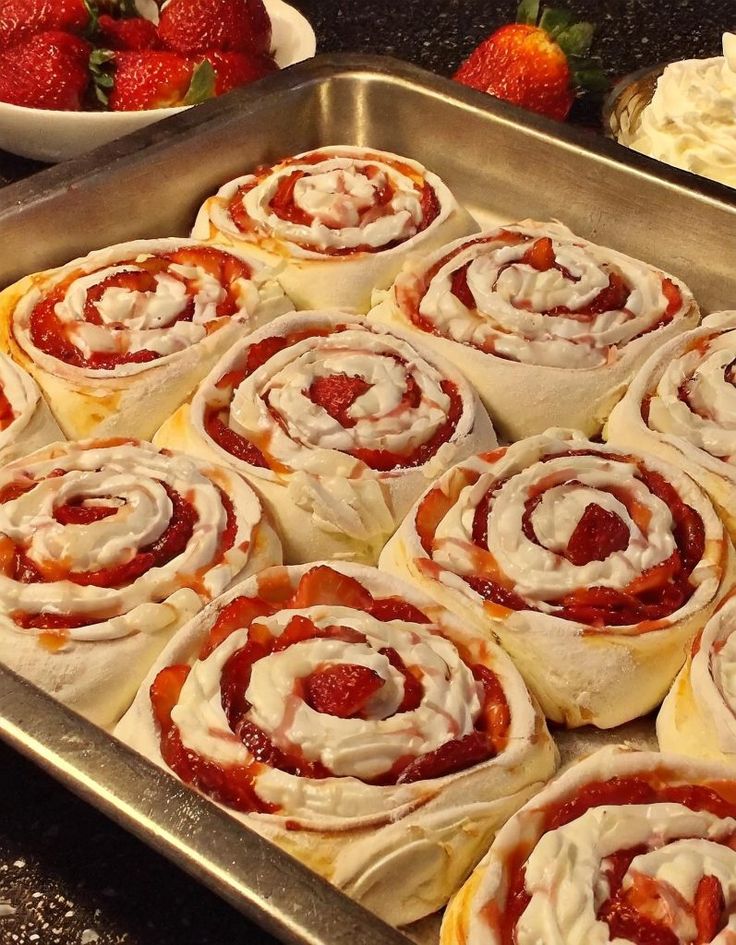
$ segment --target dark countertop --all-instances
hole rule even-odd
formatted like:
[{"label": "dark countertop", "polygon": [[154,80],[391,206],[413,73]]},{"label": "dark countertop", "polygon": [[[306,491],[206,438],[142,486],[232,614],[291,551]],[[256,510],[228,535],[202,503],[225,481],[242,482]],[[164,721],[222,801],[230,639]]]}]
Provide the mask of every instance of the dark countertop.
[{"label": "dark countertop", "polygon": [[[0,945],[270,945],[274,941],[252,926],[236,912],[89,807],[77,800],[16,754],[0,744]],[[320,51],[359,51],[392,54],[443,74],[450,74],[474,45],[514,13],[515,3],[485,0],[403,0],[292,0],[314,23]],[[674,4],[649,0],[568,0],[567,7],[600,23],[596,48],[607,72],[615,78],[641,67],[672,59],[718,55],[722,30],[736,27],[731,0],[678,0]],[[0,153],[0,182],[23,176],[39,166]],[[590,124],[591,109],[583,106],[576,110],[576,119]]]}]

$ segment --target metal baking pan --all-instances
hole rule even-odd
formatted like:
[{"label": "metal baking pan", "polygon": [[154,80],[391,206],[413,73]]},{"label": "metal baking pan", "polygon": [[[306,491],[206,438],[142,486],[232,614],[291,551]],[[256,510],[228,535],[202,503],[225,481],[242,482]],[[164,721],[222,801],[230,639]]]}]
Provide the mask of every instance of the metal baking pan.
[{"label": "metal baking pan", "polygon": [[[586,132],[541,119],[403,63],[383,57],[333,55],[316,59],[151,127],[75,161],[0,190],[0,285],[102,246],[134,238],[186,235],[201,201],[225,181],[258,164],[325,144],[352,144],[384,149],[413,157],[441,175],[480,221],[559,218],[581,235],[649,261],[685,279],[706,311],[736,305],[736,191],[663,165]],[[293,859],[233,821],[216,806],[0,666],[0,737],[83,797],[212,888],[283,941],[313,945],[404,945],[410,940],[371,915]],[[653,745],[653,726],[646,719],[610,733],[565,733],[559,738],[564,757],[573,757],[606,742],[627,740],[637,745]],[[436,921],[412,932],[424,940],[436,939]]]}]

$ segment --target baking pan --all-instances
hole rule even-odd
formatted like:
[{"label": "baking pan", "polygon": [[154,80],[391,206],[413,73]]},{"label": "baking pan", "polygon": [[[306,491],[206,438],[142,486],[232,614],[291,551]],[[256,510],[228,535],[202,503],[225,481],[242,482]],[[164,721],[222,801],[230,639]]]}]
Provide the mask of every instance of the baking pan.
[{"label": "baking pan", "polygon": [[[536,117],[403,63],[383,57],[323,56],[179,115],[68,164],[58,166],[0,191],[0,285],[108,244],[134,238],[186,235],[201,201],[225,181],[257,165],[321,145],[348,144],[387,149],[416,159],[441,175],[480,221],[559,218],[581,235],[654,263],[686,280],[705,309],[736,307],[736,191],[658,163],[586,132]],[[201,880],[285,942],[318,945],[405,945],[409,941],[275,847],[238,825],[216,806],[0,666],[0,736],[77,793]],[[653,747],[653,725],[646,719],[609,733],[563,733],[558,740],[567,759],[614,740]],[[436,939],[436,920],[413,932],[425,941]]]}]

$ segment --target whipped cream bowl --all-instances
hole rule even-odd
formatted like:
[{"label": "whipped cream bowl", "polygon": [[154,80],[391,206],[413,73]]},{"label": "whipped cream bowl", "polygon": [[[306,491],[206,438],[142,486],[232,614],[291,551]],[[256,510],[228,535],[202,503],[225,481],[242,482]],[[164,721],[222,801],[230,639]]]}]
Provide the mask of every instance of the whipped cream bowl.
[{"label": "whipped cream bowl", "polygon": [[604,106],[604,127],[619,143],[681,169],[736,187],[736,34],[725,33],[723,37],[723,56],[679,61],[642,70],[627,77],[614,88]]}]

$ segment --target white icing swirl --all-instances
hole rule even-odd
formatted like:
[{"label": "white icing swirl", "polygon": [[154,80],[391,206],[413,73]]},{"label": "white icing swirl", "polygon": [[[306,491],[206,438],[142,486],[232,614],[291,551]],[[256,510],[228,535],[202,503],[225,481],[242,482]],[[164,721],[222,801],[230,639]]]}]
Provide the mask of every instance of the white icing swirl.
[{"label": "white icing swirl", "polygon": [[[3,551],[0,572],[0,626],[25,634],[42,632],[46,622],[54,633],[54,618],[60,618],[65,639],[94,641],[118,639],[135,632],[155,633],[178,617],[177,606],[187,600],[190,604],[207,600],[223,592],[247,564],[261,514],[260,504],[248,486],[236,475],[185,456],[161,452],[146,442],[119,440],[56,445],[3,468],[0,479],[0,547]],[[191,509],[191,533],[158,563],[137,570],[132,578],[123,577],[109,588],[83,576],[110,568],[129,567],[142,553],[144,562],[149,549],[171,529],[175,501],[188,503]],[[107,514],[88,523],[75,523],[76,509],[101,509]],[[36,577],[25,582],[13,559],[19,551]],[[23,629],[23,621],[36,618],[40,629]],[[231,543],[222,547],[225,530],[231,530]],[[232,509],[230,522],[226,496]]]},{"label": "white icing swirl", "polygon": [[[312,257],[328,255],[336,251],[380,252],[409,242],[427,227],[444,219],[454,203],[442,182],[418,163],[390,153],[351,147],[326,147],[289,158],[279,164],[229,182],[206,204],[206,211],[214,227],[226,236],[255,241],[277,241],[290,255]],[[426,187],[434,191],[439,213],[432,219],[426,218],[422,198]],[[290,191],[289,211],[281,215],[275,209],[280,189]],[[233,202],[237,205],[237,224],[232,214]]]},{"label": "white icing swirl", "polygon": [[[675,312],[668,311],[671,302],[664,293],[665,275],[646,264],[581,239],[561,224],[526,221],[451,244],[420,263],[411,264],[395,282],[395,299],[406,318],[418,328],[512,361],[578,370],[602,367],[618,359],[628,345],[667,321],[682,315],[688,302],[684,300]],[[550,240],[556,264],[540,270],[525,256],[541,240]],[[618,300],[607,305],[599,300],[609,286],[621,283],[623,304]],[[453,291],[464,269],[468,291]],[[411,315],[418,307],[419,323]]]},{"label": "white icing swirl", "polygon": [[[59,362],[67,357],[39,346],[39,335],[33,331],[33,311],[51,295],[61,294],[52,311],[61,326],[60,348],[72,346],[77,351],[65,370],[90,372],[100,376],[130,376],[167,362],[206,339],[225,324],[239,322],[249,327],[292,307],[263,266],[235,251],[211,247],[188,240],[161,240],[130,243],[101,250],[58,269],[31,278],[31,286],[19,300],[13,314],[13,333],[18,344],[33,361],[52,373],[59,371]],[[140,358],[112,366],[96,366],[95,360],[106,356]]]},{"label": "white icing swirl", "polygon": [[638,124],[624,142],[636,150],[670,164],[736,187],[736,35],[726,32],[723,37],[723,56],[700,60],[695,59],[676,62],[667,66],[659,80],[652,100],[642,111]]}]

